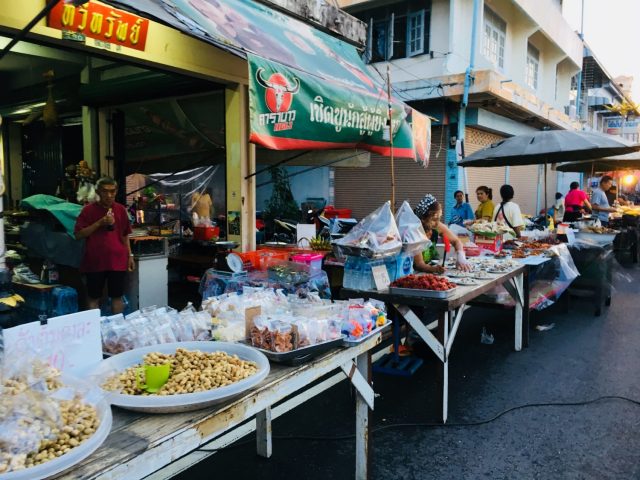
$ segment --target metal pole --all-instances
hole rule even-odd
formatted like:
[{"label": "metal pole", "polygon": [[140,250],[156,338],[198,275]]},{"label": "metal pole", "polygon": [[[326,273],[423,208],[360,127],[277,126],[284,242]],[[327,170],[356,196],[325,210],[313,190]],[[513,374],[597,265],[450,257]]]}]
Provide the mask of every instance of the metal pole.
[{"label": "metal pole", "polygon": [[392,115],[391,92],[390,67],[391,65],[387,64],[387,84],[388,106],[389,130],[390,157],[391,177],[391,206],[392,212],[396,212],[395,193],[395,176],[394,155],[393,134]]},{"label": "metal pole", "polygon": [[[470,56],[469,65],[465,73],[465,77],[463,95],[462,101],[460,105],[458,120],[458,129],[457,136],[463,147],[464,147],[466,119],[466,111],[468,103],[470,87],[471,87],[473,70],[475,66],[475,61],[477,41],[477,26],[479,17],[480,5],[483,0],[474,0],[473,9]],[[465,188],[465,193],[468,193],[467,176],[466,171],[463,171],[462,174],[464,178],[463,188]]]}]

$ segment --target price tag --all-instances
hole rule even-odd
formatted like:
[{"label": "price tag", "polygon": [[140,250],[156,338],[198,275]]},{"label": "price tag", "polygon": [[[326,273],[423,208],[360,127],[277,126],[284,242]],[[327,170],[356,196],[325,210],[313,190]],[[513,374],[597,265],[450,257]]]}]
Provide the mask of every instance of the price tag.
[{"label": "price tag", "polygon": [[387,269],[385,265],[378,265],[372,267],[372,272],[377,291],[385,290],[388,288],[391,282],[389,277]]},{"label": "price tag", "polygon": [[261,315],[261,306],[252,306],[254,307],[249,307],[245,309],[245,338],[250,341],[251,335],[251,330],[254,325],[254,320],[256,316]]}]

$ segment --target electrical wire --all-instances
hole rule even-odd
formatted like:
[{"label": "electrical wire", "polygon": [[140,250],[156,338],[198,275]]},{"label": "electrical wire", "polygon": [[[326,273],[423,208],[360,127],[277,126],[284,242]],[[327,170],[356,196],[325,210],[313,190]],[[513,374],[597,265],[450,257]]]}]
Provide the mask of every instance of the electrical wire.
[{"label": "electrical wire", "polygon": [[[625,401],[640,406],[640,401],[620,395],[605,395],[590,400],[571,402],[545,402],[529,403],[515,406],[502,411],[490,418],[473,422],[455,423],[428,423],[424,422],[394,423],[375,427],[371,429],[370,434],[392,429],[405,428],[461,428],[481,426],[491,423],[512,412],[529,408],[585,406],[600,402],[604,400],[618,400]],[[305,435],[277,436],[272,436],[272,440],[279,440],[290,441],[294,440],[317,441],[340,441],[352,439],[356,437],[355,433],[350,434],[317,436]],[[250,439],[227,446],[215,449],[198,448],[196,451],[213,453],[224,450],[228,450],[241,447],[254,442],[256,440]]]}]

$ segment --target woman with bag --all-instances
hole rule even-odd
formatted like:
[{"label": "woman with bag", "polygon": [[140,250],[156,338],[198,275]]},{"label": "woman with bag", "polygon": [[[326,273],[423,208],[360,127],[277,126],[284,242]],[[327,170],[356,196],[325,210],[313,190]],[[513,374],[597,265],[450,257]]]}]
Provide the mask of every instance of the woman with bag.
[{"label": "woman with bag", "polygon": [[499,204],[495,206],[493,214],[493,221],[499,221],[504,223],[515,232],[517,238],[521,237],[520,233],[524,225],[524,223],[520,209],[520,207],[516,203],[512,201],[514,196],[514,190],[511,185],[505,184],[500,189],[500,193],[502,200]]}]

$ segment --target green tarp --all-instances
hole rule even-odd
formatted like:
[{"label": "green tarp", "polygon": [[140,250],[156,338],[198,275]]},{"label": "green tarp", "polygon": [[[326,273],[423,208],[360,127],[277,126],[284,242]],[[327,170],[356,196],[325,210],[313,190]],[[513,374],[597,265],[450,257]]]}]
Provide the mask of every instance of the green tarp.
[{"label": "green tarp", "polygon": [[48,211],[62,224],[69,235],[75,238],[74,231],[76,220],[82,209],[81,205],[68,202],[53,196],[41,194],[37,194],[26,198],[21,201],[21,207],[29,209],[44,210]]}]

